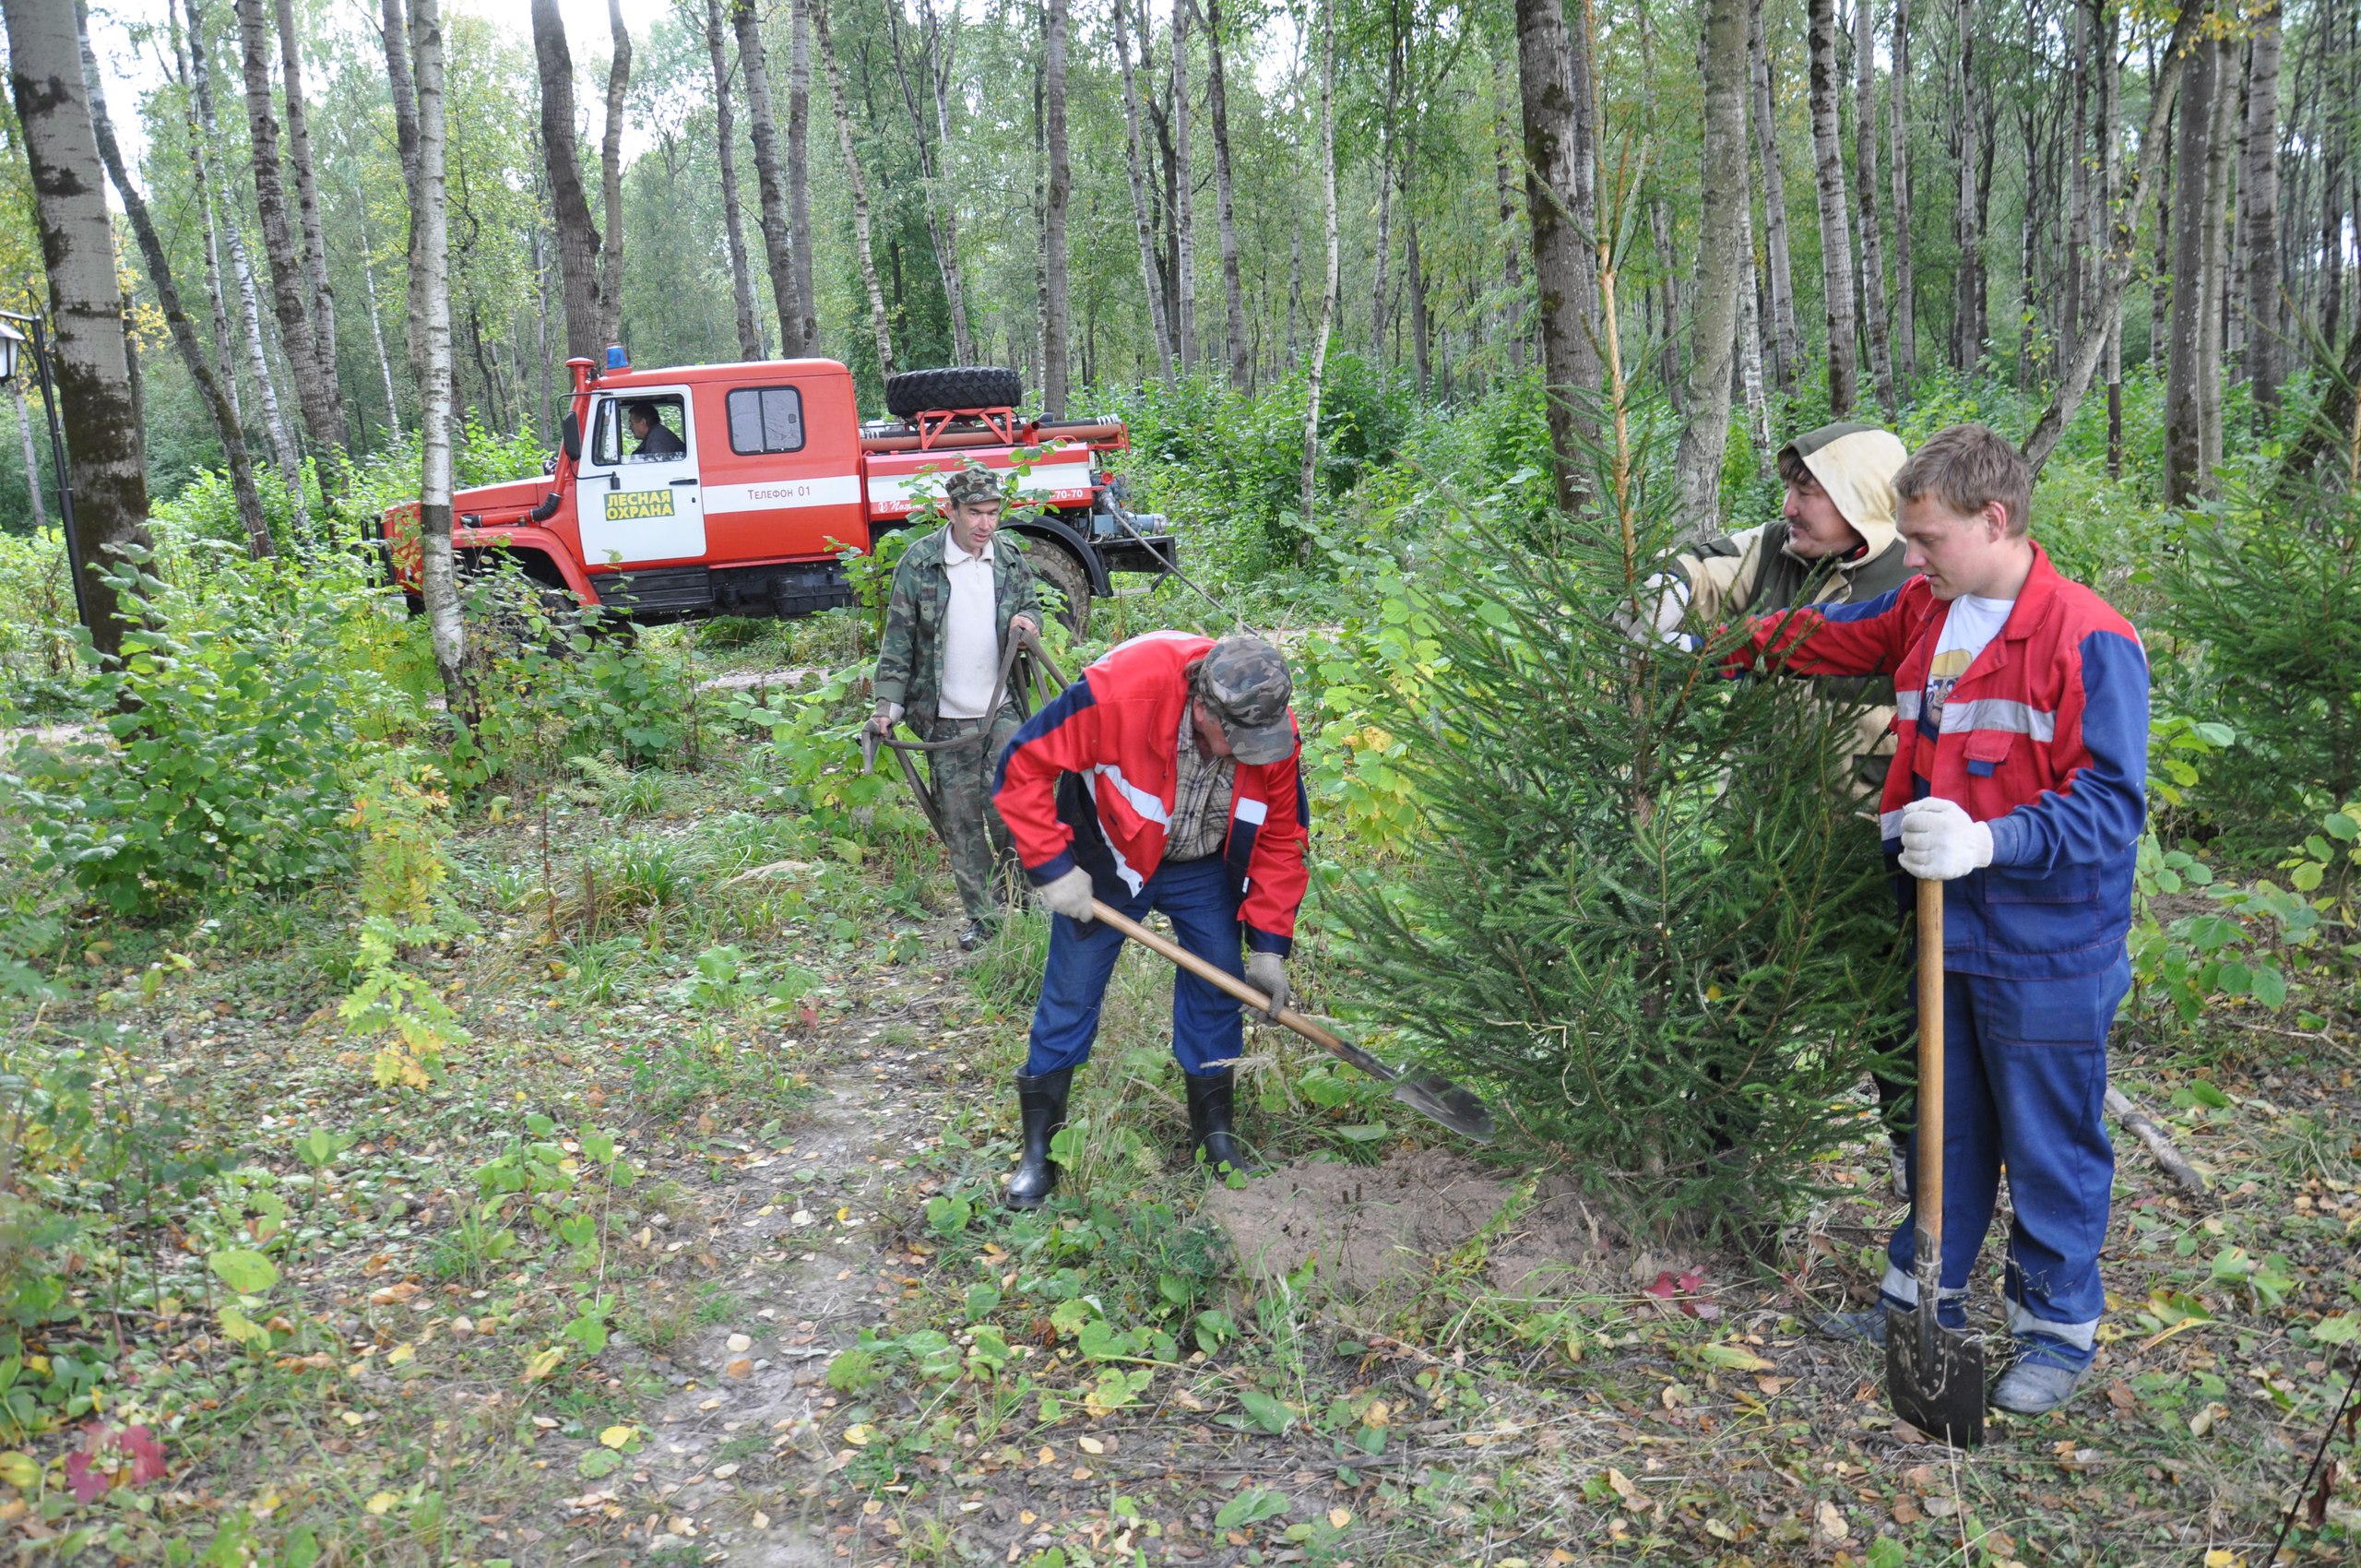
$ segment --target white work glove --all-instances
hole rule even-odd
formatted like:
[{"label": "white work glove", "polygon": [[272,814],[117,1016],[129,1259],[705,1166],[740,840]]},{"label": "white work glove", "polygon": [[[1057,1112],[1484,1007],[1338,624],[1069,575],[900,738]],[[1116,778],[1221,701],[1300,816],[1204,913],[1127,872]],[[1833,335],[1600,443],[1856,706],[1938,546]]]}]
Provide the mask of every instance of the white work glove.
[{"label": "white work glove", "polygon": [[1290,987],[1283,957],[1275,953],[1255,952],[1247,956],[1244,968],[1245,977],[1249,983],[1270,997],[1271,1007],[1263,1016],[1266,1022],[1276,1023],[1278,1013],[1288,1006],[1290,996]]},{"label": "white work glove", "polygon": [[1987,824],[1972,820],[1959,804],[1938,797],[1912,802],[1902,810],[1900,864],[1903,870],[1920,880],[1945,881],[1956,879],[1991,863],[1994,852],[1993,836]]},{"label": "white work glove", "polygon": [[1667,573],[1652,574],[1642,585],[1636,612],[1631,600],[1624,600],[1613,615],[1614,624],[1626,636],[1643,647],[1657,644],[1683,647],[1693,647],[1693,641],[1679,631],[1687,612],[1691,596],[1690,584]]},{"label": "white work glove", "polygon": [[1086,924],[1095,919],[1091,907],[1094,896],[1093,885],[1089,873],[1076,867],[1049,883],[1038,885],[1036,891],[1041,903],[1051,911]]}]

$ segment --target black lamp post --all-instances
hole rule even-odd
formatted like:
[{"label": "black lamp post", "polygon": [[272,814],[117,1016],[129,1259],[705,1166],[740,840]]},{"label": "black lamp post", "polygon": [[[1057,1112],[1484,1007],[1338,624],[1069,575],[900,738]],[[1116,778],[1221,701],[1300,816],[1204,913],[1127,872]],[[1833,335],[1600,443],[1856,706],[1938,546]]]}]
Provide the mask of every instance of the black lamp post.
[{"label": "black lamp post", "polygon": [[[79,566],[81,555],[77,530],[70,478],[51,372],[42,320],[39,315],[0,311],[0,384],[12,380],[18,372],[21,350],[30,347],[48,423],[69,576],[73,587],[78,619],[87,628],[90,624]],[[19,322],[30,329],[29,337],[11,324]]]}]

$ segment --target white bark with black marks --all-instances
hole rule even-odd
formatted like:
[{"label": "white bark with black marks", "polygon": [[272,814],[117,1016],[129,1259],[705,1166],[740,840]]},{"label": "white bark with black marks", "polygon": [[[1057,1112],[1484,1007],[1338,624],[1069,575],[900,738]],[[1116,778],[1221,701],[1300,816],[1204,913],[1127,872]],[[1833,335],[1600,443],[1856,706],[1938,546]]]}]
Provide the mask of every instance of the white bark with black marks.
[{"label": "white bark with black marks", "polygon": [[1750,0],[1749,19],[1753,129],[1762,181],[1769,291],[1773,333],[1773,375],[1779,388],[1791,390],[1801,373],[1802,349],[1795,305],[1783,163],[1778,142],[1770,57],[1765,38],[1762,0]]},{"label": "white bark with black marks", "polygon": [[623,276],[622,150],[626,99],[633,64],[633,43],[622,14],[621,0],[608,0],[612,50],[605,103],[605,121],[601,145],[601,186],[606,227],[602,239],[601,339],[608,342],[621,341],[621,300]]},{"label": "white bark with black marks", "polygon": [[1041,386],[1043,408],[1051,418],[1063,417],[1069,394],[1068,337],[1070,328],[1067,215],[1072,185],[1067,131],[1067,0],[1046,0],[1044,18],[1044,115],[1047,161],[1041,238],[1045,282],[1043,328],[1044,362]]},{"label": "white bark with black marks", "polygon": [[1850,412],[1857,394],[1854,265],[1839,125],[1840,76],[1836,53],[1835,0],[1808,0],[1809,101],[1814,144],[1826,340],[1827,386],[1832,414],[1841,419]]},{"label": "white bark with black marks", "polygon": [[1162,378],[1169,386],[1174,375],[1171,333],[1161,275],[1157,264],[1155,232],[1144,163],[1140,100],[1128,35],[1126,0],[1113,0],[1114,38],[1121,69],[1126,128],[1125,160],[1141,255],[1143,276],[1156,351]]},{"label": "white bark with black marks", "polygon": [[439,0],[410,0],[409,28],[419,125],[419,166],[416,249],[425,315],[420,325],[421,468],[420,526],[422,555],[421,587],[433,652],[451,715],[471,724],[474,704],[465,672],[465,636],[459,603],[453,545],[454,432],[453,355],[449,285],[444,34]]},{"label": "white bark with black marks", "polygon": [[1750,291],[1738,248],[1746,235],[1749,201],[1746,123],[1749,67],[1745,0],[1703,0],[1698,61],[1703,91],[1699,186],[1701,199],[1689,374],[1683,400],[1684,417],[1675,463],[1681,529],[1691,538],[1718,534],[1720,487],[1728,426],[1741,288]]},{"label": "white bark with black marks", "polygon": [[872,239],[872,208],[867,185],[855,145],[839,63],[833,42],[825,0],[808,0],[812,23],[816,35],[853,202],[857,255],[870,303],[872,333],[882,377],[896,374],[889,316],[876,268]]},{"label": "white bark with black marks", "polygon": [[805,312],[799,291],[792,225],[767,71],[767,60],[755,0],[733,0],[733,23],[738,42],[760,199],[761,225],[780,332],[782,357],[795,358],[810,351],[801,328]]},{"label": "white bark with black marks", "polygon": [[736,155],[736,125],[720,0],[705,0],[706,44],[714,83],[718,160],[723,199],[725,236],[731,276],[741,361],[758,361],[765,357],[746,244]]}]

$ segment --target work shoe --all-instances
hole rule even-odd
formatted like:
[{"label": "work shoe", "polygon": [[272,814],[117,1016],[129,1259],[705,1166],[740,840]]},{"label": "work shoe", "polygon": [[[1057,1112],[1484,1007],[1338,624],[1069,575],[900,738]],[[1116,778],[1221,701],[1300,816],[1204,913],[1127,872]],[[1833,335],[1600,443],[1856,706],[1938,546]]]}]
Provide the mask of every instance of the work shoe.
[{"label": "work shoe", "polygon": [[1226,1068],[1216,1073],[1200,1075],[1184,1074],[1194,1151],[1204,1158],[1207,1170],[1217,1174],[1227,1170],[1245,1173],[1257,1170],[1237,1140],[1234,1126],[1234,1070]]},{"label": "work shoe", "polygon": [[1022,1123],[1022,1148],[1019,1167],[1004,1190],[1004,1203],[1013,1209],[1038,1208],[1055,1187],[1056,1170],[1050,1159],[1050,1141],[1064,1123],[1073,1073],[1072,1067],[1036,1075],[1015,1075],[1015,1079]]},{"label": "work shoe", "polygon": [[1814,1323],[1817,1332],[1826,1336],[1881,1348],[1887,1343],[1888,1310],[1881,1304],[1869,1309],[1824,1314]]},{"label": "work shoe", "polygon": [[983,920],[968,919],[963,922],[957,936],[957,944],[961,952],[971,952],[990,941],[993,932],[991,923]]},{"label": "work shoe", "polygon": [[2023,1416],[2036,1416],[2054,1411],[2070,1399],[2090,1373],[2088,1363],[2079,1369],[2062,1365],[2048,1352],[2020,1337],[2021,1354],[1991,1390],[1990,1402],[1997,1408]]}]

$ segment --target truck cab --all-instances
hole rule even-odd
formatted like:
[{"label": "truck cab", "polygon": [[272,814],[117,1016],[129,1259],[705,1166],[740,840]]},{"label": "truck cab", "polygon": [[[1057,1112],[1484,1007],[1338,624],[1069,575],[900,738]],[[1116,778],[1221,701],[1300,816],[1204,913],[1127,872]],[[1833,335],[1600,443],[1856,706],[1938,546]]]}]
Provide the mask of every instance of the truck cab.
[{"label": "truck cab", "polygon": [[[861,423],[849,370],[835,360],[802,359],[635,371],[613,348],[604,368],[578,357],[559,451],[549,474],[457,492],[453,543],[463,571],[503,552],[548,590],[620,611],[644,624],[721,615],[796,617],[855,601],[840,556],[847,548],[868,551],[940,493],[943,477],[969,462],[1013,472],[1018,501],[1003,529],[1026,538],[1036,572],[1064,595],[1068,624],[1082,630],[1093,598],[1111,592],[1111,571],[1169,572],[1177,563],[1177,544],[1161,517],[1129,512],[1107,458],[1129,449],[1127,433],[1118,421],[1025,421],[1014,412],[1014,376],[1003,371],[915,372],[888,383],[889,405],[909,410],[900,419]],[[416,504],[389,508],[381,523],[392,576],[416,600]],[[912,386],[1007,393],[1009,403],[936,409],[912,406]]]}]

